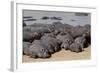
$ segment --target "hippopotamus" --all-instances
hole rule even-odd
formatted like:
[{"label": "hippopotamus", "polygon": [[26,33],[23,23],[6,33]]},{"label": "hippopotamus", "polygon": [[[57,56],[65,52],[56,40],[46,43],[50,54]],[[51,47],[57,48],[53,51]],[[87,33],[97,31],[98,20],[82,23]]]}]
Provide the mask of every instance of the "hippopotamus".
[{"label": "hippopotamus", "polygon": [[76,26],[70,29],[70,33],[73,37],[74,38],[81,36],[86,33],[88,33],[89,34],[91,30],[90,29],[90,25],[85,25],[83,26]]},{"label": "hippopotamus", "polygon": [[29,48],[32,44],[29,42],[23,42],[23,54],[25,55],[29,55]]},{"label": "hippopotamus", "polygon": [[70,51],[78,53],[83,51],[82,50],[82,49],[79,44],[75,43],[72,43],[70,46]]},{"label": "hippopotamus", "polygon": [[87,30],[88,28],[87,32],[84,33],[85,35],[86,40],[88,44],[91,44],[91,26],[87,24],[87,25],[84,26]]},{"label": "hippopotamus", "polygon": [[50,53],[53,53],[59,51],[61,49],[60,46],[61,43],[58,39],[54,38],[56,37],[48,34],[44,35],[42,38],[41,36],[41,40],[44,46],[48,49]]},{"label": "hippopotamus", "polygon": [[51,55],[48,50],[48,49],[45,48],[44,45],[43,46],[41,40],[34,40],[36,41],[32,42],[32,44],[29,48],[29,53],[30,57],[35,58],[47,58],[51,57]]},{"label": "hippopotamus", "polygon": [[67,32],[63,32],[59,34],[59,36],[58,34],[56,38],[60,40],[62,42],[61,47],[62,48],[67,49],[65,50],[69,49],[70,44],[72,44],[74,40],[72,36],[68,33]]},{"label": "hippopotamus", "polygon": [[61,48],[68,50],[70,48],[70,44],[66,41],[65,41],[61,44]]},{"label": "hippopotamus", "polygon": [[70,31],[70,29],[74,26],[72,26],[68,24],[64,24],[60,22],[53,22],[52,24],[54,27],[54,29],[60,32],[66,31]]},{"label": "hippopotamus", "polygon": [[74,52],[78,52],[76,53],[81,52],[85,49],[82,48],[85,48],[87,45],[86,40],[84,36],[80,36],[79,38],[78,36],[70,46],[70,50]]},{"label": "hippopotamus", "polygon": [[78,44],[79,44],[82,49],[86,47],[87,47],[86,38],[83,36],[85,35],[78,37],[77,37],[74,42]]},{"label": "hippopotamus", "polygon": [[27,31],[23,31],[23,41],[31,42],[31,43],[35,40],[37,40],[41,38],[42,34],[40,33]]},{"label": "hippopotamus", "polygon": [[23,41],[30,42],[30,43],[34,40],[33,35],[33,33],[28,31],[23,31]]},{"label": "hippopotamus", "polygon": [[[40,26],[42,27],[34,27],[31,25],[27,25],[27,26],[23,28],[23,35],[26,35],[31,37],[28,37],[29,38],[32,38],[34,35],[34,39],[37,39],[38,36],[38,40],[44,33],[50,33],[50,30],[48,28],[44,27]],[[26,38],[27,38],[26,36],[23,37]],[[36,36],[36,37],[35,38],[35,36]]]},{"label": "hippopotamus", "polygon": [[48,28],[42,27],[31,27],[31,32],[34,32],[43,33],[41,34],[46,33],[50,33],[50,30]]}]

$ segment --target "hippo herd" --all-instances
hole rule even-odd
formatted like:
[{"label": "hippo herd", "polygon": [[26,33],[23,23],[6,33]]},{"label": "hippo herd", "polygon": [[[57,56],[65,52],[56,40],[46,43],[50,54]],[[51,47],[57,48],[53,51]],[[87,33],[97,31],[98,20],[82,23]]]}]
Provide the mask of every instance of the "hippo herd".
[{"label": "hippo herd", "polygon": [[26,25],[25,21],[23,24],[23,54],[26,55],[27,55],[33,58],[50,58],[52,55],[53,54],[63,49],[65,49],[65,51],[70,50],[71,52],[75,52],[78,53],[84,51],[84,48],[88,47],[91,43],[91,26],[88,24],[87,24],[83,26],[77,25],[79,26],[72,26],[67,24],[63,24],[60,22],[55,22],[51,24],[45,24],[35,23],[32,25]]}]

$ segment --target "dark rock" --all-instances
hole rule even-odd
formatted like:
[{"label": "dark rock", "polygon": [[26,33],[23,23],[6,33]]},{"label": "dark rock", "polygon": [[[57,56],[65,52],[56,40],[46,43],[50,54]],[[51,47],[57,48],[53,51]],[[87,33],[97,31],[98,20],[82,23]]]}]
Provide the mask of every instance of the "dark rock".
[{"label": "dark rock", "polygon": [[24,23],[23,21],[23,27],[27,26],[26,25],[25,21]]},{"label": "dark rock", "polygon": [[29,18],[33,18],[30,16],[25,16],[23,17],[24,19]]},{"label": "dark rock", "polygon": [[51,17],[52,20],[62,20],[61,17],[57,17],[53,16],[55,17]]},{"label": "dark rock", "polygon": [[24,21],[36,21],[38,19],[29,18],[31,19],[24,19]]},{"label": "dark rock", "polygon": [[45,16],[40,19],[46,20],[50,18],[46,16]]}]

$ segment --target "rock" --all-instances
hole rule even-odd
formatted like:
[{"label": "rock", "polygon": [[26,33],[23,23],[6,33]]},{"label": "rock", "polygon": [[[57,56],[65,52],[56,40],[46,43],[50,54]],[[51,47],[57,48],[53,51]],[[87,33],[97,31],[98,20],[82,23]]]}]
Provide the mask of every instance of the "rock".
[{"label": "rock", "polygon": [[53,16],[55,17],[51,17],[52,20],[62,20],[61,17],[57,17]]},{"label": "rock", "polygon": [[49,19],[49,17],[45,16],[40,19],[45,20]]},{"label": "rock", "polygon": [[27,26],[26,25],[26,24],[23,20],[23,27]]}]

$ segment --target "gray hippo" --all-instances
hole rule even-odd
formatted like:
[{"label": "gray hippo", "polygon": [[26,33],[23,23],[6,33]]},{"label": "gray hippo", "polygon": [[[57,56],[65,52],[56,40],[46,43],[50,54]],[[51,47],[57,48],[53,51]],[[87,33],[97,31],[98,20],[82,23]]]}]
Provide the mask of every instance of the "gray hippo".
[{"label": "gray hippo", "polygon": [[82,48],[86,47],[87,43],[86,44],[86,40],[84,36],[80,36],[79,38],[78,36],[70,46],[70,50],[74,52],[78,52],[76,53],[81,52],[85,49]]},{"label": "gray hippo", "polygon": [[23,54],[25,55],[29,55],[29,48],[32,44],[29,42],[23,42]]},{"label": "gray hippo", "polygon": [[33,35],[33,33],[28,31],[23,31],[23,41],[30,42],[32,42],[34,40]]},{"label": "gray hippo", "polygon": [[65,50],[69,49],[70,44],[72,44],[74,40],[72,36],[68,33],[67,32],[63,32],[59,34],[59,36],[58,34],[56,38],[60,40],[62,42],[61,47],[62,48],[67,49]]},{"label": "gray hippo", "polygon": [[72,43],[70,46],[70,51],[78,53],[83,51],[82,50],[82,49],[79,44],[75,43]]},{"label": "gray hippo", "polygon": [[50,53],[53,53],[59,51],[61,49],[60,46],[61,42],[57,39],[56,40],[55,36],[49,34],[45,34],[42,38],[41,36],[41,40],[43,44],[45,47],[46,48],[48,49]]},{"label": "gray hippo", "polygon": [[81,36],[86,33],[88,33],[89,34],[91,30],[90,29],[90,25],[86,25],[84,26],[76,26],[70,29],[70,33],[73,37],[74,38]]},{"label": "gray hippo", "polygon": [[35,32],[42,33],[50,33],[50,30],[48,28],[42,27],[31,27],[31,32]]},{"label": "gray hippo", "polygon": [[68,24],[64,24],[60,22],[53,22],[52,24],[54,27],[54,29],[60,32],[66,31],[69,32],[70,30],[73,26],[72,26]]},{"label": "gray hippo", "polygon": [[32,44],[33,40],[36,40],[37,38],[37,40],[41,38],[42,34],[40,33],[27,31],[23,31],[23,41],[31,42]]},{"label": "gray hippo", "polygon": [[74,42],[78,44],[79,44],[82,49],[86,47],[87,46],[86,39],[84,36],[85,35],[78,37],[77,37]]},{"label": "gray hippo", "polygon": [[35,58],[47,58],[51,57],[51,55],[47,49],[42,45],[41,40],[34,40],[36,41],[32,42],[32,44],[29,48],[29,53],[30,57]]}]

